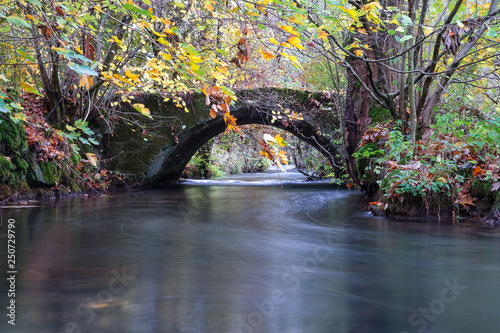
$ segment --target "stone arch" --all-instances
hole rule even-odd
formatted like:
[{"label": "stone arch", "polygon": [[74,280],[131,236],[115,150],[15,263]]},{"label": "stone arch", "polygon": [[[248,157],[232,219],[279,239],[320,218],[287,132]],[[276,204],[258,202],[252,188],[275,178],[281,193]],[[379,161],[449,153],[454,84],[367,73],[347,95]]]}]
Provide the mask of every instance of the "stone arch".
[{"label": "stone arch", "polygon": [[[144,183],[151,185],[157,185],[163,183],[167,183],[178,180],[181,176],[184,169],[194,154],[206,143],[212,138],[225,131],[226,127],[223,117],[218,117],[214,119],[205,120],[183,131],[178,137],[177,142],[172,142],[163,148],[156,158],[147,168],[145,174]],[[251,106],[232,111],[231,114],[237,118],[237,125],[243,125],[252,124],[273,126],[287,131],[303,141],[311,145],[320,151],[330,162],[334,167],[335,173],[340,177],[341,171],[339,166],[342,162],[338,152],[338,148],[327,138],[319,133],[316,127],[304,120],[299,121],[295,121],[291,124],[285,124],[278,120],[271,122],[272,118],[269,111],[263,111]]]}]

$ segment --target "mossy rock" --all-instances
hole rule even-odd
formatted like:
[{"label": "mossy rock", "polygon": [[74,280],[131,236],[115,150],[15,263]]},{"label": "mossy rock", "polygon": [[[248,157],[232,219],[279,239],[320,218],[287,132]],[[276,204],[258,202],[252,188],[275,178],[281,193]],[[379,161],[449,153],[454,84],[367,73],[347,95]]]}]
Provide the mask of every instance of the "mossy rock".
[{"label": "mossy rock", "polygon": [[13,176],[11,170],[12,172],[15,168],[13,164],[3,156],[0,155],[0,182],[5,183],[6,183],[10,182]]},{"label": "mossy rock", "polygon": [[371,105],[369,111],[369,116],[371,119],[371,124],[375,124],[386,123],[386,122],[391,120],[392,116],[389,110],[379,105]]},{"label": "mossy rock", "polygon": [[[9,177],[11,187],[12,186],[16,186],[25,180],[25,176],[28,168],[28,162],[31,157],[28,146],[25,130],[21,122],[15,122],[9,118],[7,119],[2,119],[0,126],[0,154],[6,156],[10,157],[11,163],[12,164]],[[5,161],[3,163],[5,167]]]},{"label": "mossy rock", "polygon": [[34,161],[28,170],[27,176],[26,176],[28,184],[33,187],[48,186],[49,186],[43,175],[43,171],[40,167],[39,163]]},{"label": "mossy rock", "polygon": [[40,163],[40,168],[42,172],[43,178],[46,182],[47,185],[52,186],[59,182],[60,177],[61,179],[62,172],[61,168],[58,167],[55,161],[48,161]]}]

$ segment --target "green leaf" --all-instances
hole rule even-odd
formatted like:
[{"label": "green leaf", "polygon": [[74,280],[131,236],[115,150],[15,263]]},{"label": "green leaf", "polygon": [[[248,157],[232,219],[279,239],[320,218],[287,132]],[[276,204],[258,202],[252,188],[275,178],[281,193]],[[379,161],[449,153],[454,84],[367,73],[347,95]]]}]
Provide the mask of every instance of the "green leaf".
[{"label": "green leaf", "polygon": [[401,18],[402,24],[405,26],[411,25],[412,23],[412,22],[411,18],[403,14],[402,13]]},{"label": "green leaf", "polygon": [[131,4],[127,3],[123,5],[123,8],[135,13],[144,15],[149,17],[151,18],[154,16],[147,10],[141,9],[141,8]]},{"label": "green leaf", "polygon": [[37,0],[26,0],[26,1],[38,6],[41,6],[41,3]]},{"label": "green leaf", "polygon": [[17,26],[20,26],[31,27],[29,23],[21,17],[14,14],[6,18],[7,20]]},{"label": "green leaf", "polygon": [[498,33],[496,33],[498,32],[490,29],[487,33],[486,35],[489,37],[494,38],[496,37]]},{"label": "green leaf", "polygon": [[9,31],[10,31],[11,27],[10,29],[10,26],[6,26],[1,28],[0,29],[0,33],[5,33]]},{"label": "green leaf", "polygon": [[90,67],[88,66],[81,65],[71,62],[69,62],[67,66],[76,72],[81,75],[85,75],[98,76],[98,73]]},{"label": "green leaf", "polygon": [[5,113],[7,113],[13,109],[9,106],[10,105],[5,104],[4,100],[1,97],[0,99],[0,112]]},{"label": "green leaf", "polygon": [[132,105],[138,112],[147,117],[151,119],[152,119],[151,115],[150,114],[150,110],[143,105],[145,104],[141,104],[137,103]]},{"label": "green leaf", "polygon": [[405,35],[407,36],[402,37],[400,40],[401,43],[405,42],[405,41],[410,39],[414,37],[410,35]]},{"label": "green leaf", "polygon": [[72,50],[68,49],[60,48],[54,48],[52,49],[58,53],[58,54],[63,55],[70,61],[76,59],[80,60],[86,63],[87,62],[93,63],[91,62],[93,61],[89,59],[82,55],[78,54]]},{"label": "green leaf", "polygon": [[395,30],[388,30],[388,34],[390,35],[394,35],[396,33]]},{"label": "green leaf", "polygon": [[181,8],[185,8],[185,4],[181,1],[177,0],[175,0],[174,3],[177,7]]},{"label": "green leaf", "polygon": [[89,137],[88,140],[89,142],[95,145],[97,145],[100,143],[94,139],[95,138]]},{"label": "green leaf", "polygon": [[31,56],[25,53],[25,51],[21,49],[17,49],[16,51],[18,54],[32,62],[36,63],[36,60]]}]

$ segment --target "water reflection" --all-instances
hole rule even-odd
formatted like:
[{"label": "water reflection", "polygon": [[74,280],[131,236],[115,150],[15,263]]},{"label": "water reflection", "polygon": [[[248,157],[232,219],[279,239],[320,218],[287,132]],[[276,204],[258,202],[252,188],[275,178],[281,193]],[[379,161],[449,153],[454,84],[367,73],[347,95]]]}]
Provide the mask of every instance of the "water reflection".
[{"label": "water reflection", "polygon": [[[390,223],[362,212],[365,200],[359,193],[331,188],[324,184],[300,184],[288,173],[284,189],[275,180],[266,186],[224,186],[219,182],[202,184],[194,182],[165,189],[106,198],[64,200],[49,207],[10,211],[7,217],[16,219],[18,264],[17,325],[13,328],[4,321],[0,322],[0,332],[302,332],[494,332],[500,328],[497,314],[500,310],[498,279],[500,271],[499,242],[493,233],[455,226],[417,223]],[[456,280],[467,288],[458,295],[441,291]],[[247,175],[252,182],[266,182],[258,175]],[[5,254],[4,238],[0,238],[2,259]],[[6,284],[1,284],[1,293],[6,295]]]}]

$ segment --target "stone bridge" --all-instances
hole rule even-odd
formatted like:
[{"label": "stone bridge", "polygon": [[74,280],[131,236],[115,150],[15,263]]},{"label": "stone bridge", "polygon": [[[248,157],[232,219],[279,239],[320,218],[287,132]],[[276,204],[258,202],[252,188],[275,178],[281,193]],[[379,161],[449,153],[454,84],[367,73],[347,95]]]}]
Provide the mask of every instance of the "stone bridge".
[{"label": "stone bridge", "polygon": [[[183,99],[189,112],[185,112],[170,101],[165,102],[162,96],[154,94],[139,94],[130,102],[143,104],[150,110],[153,120],[149,120],[142,116],[128,103],[122,103],[121,110],[128,120],[119,123],[114,134],[110,139],[105,152],[109,169],[121,171],[134,180],[153,186],[178,180],[181,176],[185,167],[197,150],[212,138],[225,131],[226,127],[223,117],[218,116],[214,119],[209,116],[209,108],[205,103],[205,97],[202,93],[184,94]],[[237,118],[237,125],[256,124],[271,126],[285,130],[319,150],[333,165],[337,174],[342,173],[339,166],[343,163],[340,154],[340,145],[333,142],[341,142],[340,120],[334,106],[336,95],[278,88],[262,88],[253,90],[242,90],[237,92],[238,101],[231,107],[231,114]]]}]

